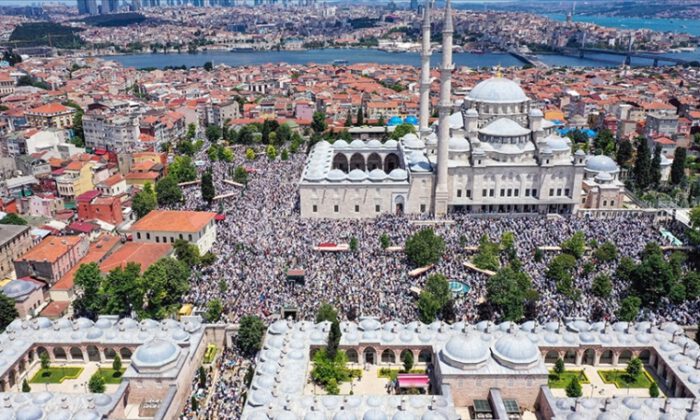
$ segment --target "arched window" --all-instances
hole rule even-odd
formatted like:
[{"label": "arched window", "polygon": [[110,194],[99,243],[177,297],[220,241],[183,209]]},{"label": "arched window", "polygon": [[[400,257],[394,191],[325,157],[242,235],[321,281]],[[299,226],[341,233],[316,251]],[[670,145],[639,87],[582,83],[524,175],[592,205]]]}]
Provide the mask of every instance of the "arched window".
[{"label": "arched window", "polygon": [[570,364],[575,364],[576,362],[576,355],[575,351],[571,350],[567,351],[564,358],[564,362]]},{"label": "arched window", "polygon": [[54,359],[57,360],[65,360],[68,358],[64,349],[60,347],[56,347],[53,349]]},{"label": "arched window", "polygon": [[338,169],[342,171],[347,173],[348,171],[348,162],[347,158],[344,154],[340,153],[339,153],[334,156],[333,163],[333,169]]},{"label": "arched window", "polygon": [[363,156],[360,153],[356,153],[351,156],[350,163],[350,170],[361,169],[359,170],[365,171],[366,169],[365,161]]},{"label": "arched window", "polygon": [[396,362],[395,357],[395,353],[391,350],[386,348],[383,352],[381,357],[382,363],[390,363],[392,364]]},{"label": "arched window", "polygon": [[376,153],[373,153],[368,157],[367,162],[367,170],[370,171],[376,169],[383,169],[383,166],[381,157]]},{"label": "arched window", "polygon": [[346,353],[348,360],[349,363],[359,363],[357,351],[353,349],[350,349],[346,350]]},{"label": "arched window", "polygon": [[126,359],[130,359],[132,354],[131,350],[129,348],[124,347],[119,350],[121,359],[125,360]]},{"label": "arched window", "polygon": [[606,350],[604,351],[603,351],[600,358],[599,363],[604,364],[612,364],[613,358],[613,352],[610,350]]},{"label": "arched window", "polygon": [[101,358],[100,353],[96,346],[90,344],[87,348],[88,357],[90,361],[96,362],[100,362]]},{"label": "arched window", "polygon": [[418,357],[418,361],[421,363],[431,363],[432,361],[432,353],[431,351],[427,349],[422,349],[424,350],[421,350]]},{"label": "arched window", "polygon": [[548,352],[547,351],[545,358],[545,363],[550,364],[555,364],[559,357],[559,353],[556,351],[552,350]]},{"label": "arched window", "polygon": [[368,364],[376,364],[376,350],[371,347],[369,347],[364,350],[363,354],[364,358],[364,362]]},{"label": "arched window", "polygon": [[102,350],[104,351],[105,359],[109,360],[113,360],[114,359],[116,355],[116,351],[112,348],[109,348],[109,347]]},{"label": "arched window", "polygon": [[70,350],[71,357],[74,359],[83,359],[83,353],[81,349],[77,347],[71,347]]},{"label": "arched window", "polygon": [[628,350],[625,350],[621,352],[619,357],[618,359],[618,363],[627,363],[631,360],[632,356],[632,352]]},{"label": "arched window", "polygon": [[583,358],[582,360],[583,364],[593,365],[595,362],[595,351],[592,349],[588,349],[584,351]]},{"label": "arched window", "polygon": [[648,350],[644,350],[639,353],[639,358],[644,364],[648,364],[650,360],[650,351]]},{"label": "arched window", "polygon": [[390,173],[391,171],[400,167],[400,161],[399,156],[394,153],[390,153],[385,157],[384,162],[384,170],[386,173]]}]

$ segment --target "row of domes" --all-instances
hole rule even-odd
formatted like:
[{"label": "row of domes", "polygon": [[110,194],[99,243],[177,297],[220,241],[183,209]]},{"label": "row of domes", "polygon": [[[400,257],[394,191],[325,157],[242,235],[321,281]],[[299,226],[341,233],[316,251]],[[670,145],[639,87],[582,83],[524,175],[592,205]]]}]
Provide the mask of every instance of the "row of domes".
[{"label": "row of domes", "polygon": [[491,335],[483,335],[476,333],[455,335],[449,339],[442,351],[445,362],[457,368],[477,368],[483,366],[492,355],[499,362],[507,367],[517,369],[523,367],[528,367],[540,360],[540,355],[538,347],[524,334],[516,333],[508,333],[499,338],[489,350],[488,344],[491,339]]},{"label": "row of domes", "polygon": [[[405,181],[408,177],[406,170],[399,168],[394,169],[388,174],[381,169],[377,168],[369,172],[363,171],[359,169],[355,169],[347,173],[346,173],[339,169],[333,169],[326,174],[325,180],[332,182],[341,182],[343,181],[360,182],[368,180],[378,182],[387,180],[394,181]],[[318,180],[310,178],[307,175],[307,179],[312,180]]]}]

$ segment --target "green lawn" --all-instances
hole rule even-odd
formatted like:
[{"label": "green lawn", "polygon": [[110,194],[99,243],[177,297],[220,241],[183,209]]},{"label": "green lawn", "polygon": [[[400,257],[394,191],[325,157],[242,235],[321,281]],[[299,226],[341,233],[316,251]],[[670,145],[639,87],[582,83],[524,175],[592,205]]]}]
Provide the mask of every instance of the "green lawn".
[{"label": "green lawn", "polygon": [[560,375],[558,375],[551,369],[549,373],[548,384],[549,388],[555,389],[556,388],[564,389],[570,382],[574,377],[578,377],[580,384],[589,384],[590,382],[585,374],[582,370],[566,371]]},{"label": "green lawn", "polygon": [[[402,369],[398,369],[380,368],[377,374],[379,378],[384,378],[394,380],[397,378],[399,373],[406,373]],[[427,370],[423,369],[413,369],[409,372],[412,374],[425,374]]]},{"label": "green lawn", "polygon": [[604,383],[615,384],[619,388],[623,389],[626,388],[649,388],[654,381],[645,370],[640,374],[631,382],[626,381],[628,378],[625,370],[606,370],[598,372]]},{"label": "green lawn", "polygon": [[76,367],[50,367],[47,369],[40,369],[29,382],[32,383],[45,383],[50,384],[61,383],[66,379],[75,379],[80,376],[80,375],[84,368]]},{"label": "green lawn", "polygon": [[104,378],[105,384],[120,384],[122,380],[122,376],[126,369],[123,368],[118,372],[111,368],[100,368],[100,372],[103,378]]}]

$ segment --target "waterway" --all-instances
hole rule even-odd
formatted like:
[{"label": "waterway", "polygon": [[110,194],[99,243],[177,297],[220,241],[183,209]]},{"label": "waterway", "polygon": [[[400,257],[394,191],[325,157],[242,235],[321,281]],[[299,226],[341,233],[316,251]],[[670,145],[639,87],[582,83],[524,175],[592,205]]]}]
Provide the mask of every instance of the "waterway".
[{"label": "waterway", "polygon": [[[593,23],[601,26],[628,29],[648,29],[660,32],[668,32],[687,33],[696,36],[700,36],[700,20],[666,19],[630,17],[583,15],[574,15],[574,21]],[[563,21],[566,19],[565,14],[544,14],[553,19]]]},{"label": "waterway", "polygon": [[[399,53],[382,51],[374,49],[325,49],[321,50],[291,51],[258,51],[214,52],[170,54],[153,53],[108,56],[104,58],[118,62],[126,67],[145,68],[149,67],[160,68],[167,66],[201,66],[209,60],[215,65],[224,64],[231,66],[247,66],[274,63],[286,63],[294,65],[312,64],[331,64],[339,60],[346,60],[349,64],[368,63],[420,66],[420,57],[419,53]],[[540,60],[550,66],[595,67],[610,67],[619,66],[623,60],[622,56],[600,55],[593,55],[584,59],[559,55],[539,55]],[[474,68],[498,66],[522,66],[521,62],[509,54],[503,53],[487,53],[483,54],[463,53],[455,53],[454,60],[456,65]],[[691,60],[700,60],[700,49],[692,53],[671,54],[670,57],[683,58]],[[650,60],[633,59],[632,65],[652,65]],[[440,53],[432,55],[432,65],[437,66],[440,62]]]}]

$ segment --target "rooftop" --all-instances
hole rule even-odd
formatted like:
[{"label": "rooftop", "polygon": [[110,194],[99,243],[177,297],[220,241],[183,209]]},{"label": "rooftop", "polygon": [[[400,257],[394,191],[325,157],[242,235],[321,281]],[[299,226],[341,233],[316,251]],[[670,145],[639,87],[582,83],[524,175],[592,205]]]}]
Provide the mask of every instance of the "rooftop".
[{"label": "rooftop", "polygon": [[182,211],[154,210],[132,225],[131,231],[150,231],[195,233],[200,231],[215,218],[216,213],[212,212]]},{"label": "rooftop", "polygon": [[60,237],[54,236],[49,236],[18,259],[20,261],[42,261],[55,262],[62,256],[80,243],[83,237],[79,236],[64,236]]},{"label": "rooftop", "polygon": [[109,272],[118,267],[124,267],[131,262],[140,264],[142,273],[151,265],[172,252],[172,246],[169,244],[158,244],[143,242],[128,242],[122,246],[104,260],[100,265],[101,272]]}]

